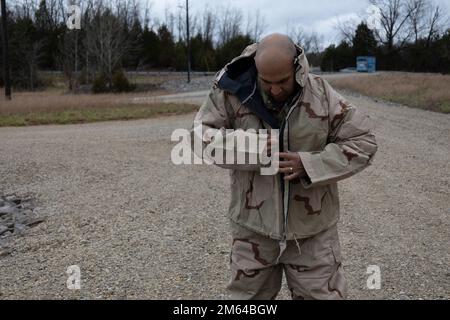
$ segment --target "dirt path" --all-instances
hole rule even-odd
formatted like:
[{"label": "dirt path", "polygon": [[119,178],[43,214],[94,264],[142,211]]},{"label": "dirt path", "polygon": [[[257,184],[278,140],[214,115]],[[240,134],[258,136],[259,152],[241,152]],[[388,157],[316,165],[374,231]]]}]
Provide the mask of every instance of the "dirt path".
[{"label": "dirt path", "polygon": [[[21,298],[82,298],[225,299],[230,242],[226,216],[229,197],[219,198],[218,194],[229,194],[228,173],[218,168],[205,166],[174,166],[170,160],[170,152],[175,143],[169,140],[174,128],[188,128],[194,117],[190,115],[124,122],[110,122],[79,125],[0,128],[0,194],[29,195],[37,199],[38,210],[47,216],[46,221],[23,235],[0,239],[0,299]],[[340,225],[341,238],[351,299],[450,298],[449,218],[450,214],[450,116],[402,107],[391,106],[362,97],[348,98],[376,120],[379,150],[373,166],[352,178],[340,183],[342,214]],[[67,290],[67,267],[77,264],[81,270],[81,291]],[[369,265],[378,265],[381,270],[381,290],[368,290],[366,270]],[[279,298],[288,299],[287,289],[283,288]]]}]

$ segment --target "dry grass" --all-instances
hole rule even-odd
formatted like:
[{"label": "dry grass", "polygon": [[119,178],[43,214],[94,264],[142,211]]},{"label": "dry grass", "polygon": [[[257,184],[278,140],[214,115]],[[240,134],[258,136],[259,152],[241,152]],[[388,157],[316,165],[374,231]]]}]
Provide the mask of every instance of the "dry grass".
[{"label": "dry grass", "polygon": [[335,88],[357,92],[367,96],[375,97],[417,108],[445,113],[450,113],[450,76],[437,74],[422,74],[389,72],[385,72],[373,75],[364,75],[340,77],[328,80]]},{"label": "dry grass", "polygon": [[163,94],[166,92],[158,91],[142,94],[100,94],[96,95],[92,94],[64,94],[56,90],[51,90],[40,92],[23,92],[13,93],[13,99],[7,102],[2,94],[0,98],[0,116],[42,112],[51,112],[73,110],[100,109],[118,107],[128,104],[134,97],[141,96],[149,96]]},{"label": "dry grass", "polygon": [[161,85],[166,82],[172,80],[176,80],[185,79],[187,75],[179,74],[170,74],[152,75],[138,74],[128,73],[127,76],[129,80],[131,83],[140,84],[154,85],[156,86]]},{"label": "dry grass", "polygon": [[[166,74],[150,73],[149,74],[143,73],[136,73],[130,72],[125,74],[129,81],[134,84],[141,85],[149,85],[158,86],[170,80],[185,79],[186,75],[178,73],[170,73]],[[46,88],[60,88],[64,89],[67,88],[67,82],[63,74],[56,72],[49,72],[41,71],[39,74],[39,78],[43,83]]]},{"label": "dry grass", "polygon": [[29,92],[13,90],[13,97],[11,101],[6,100],[3,94],[3,90],[0,90],[0,126],[18,126],[42,124],[58,124],[114,120],[138,119],[166,115],[193,112],[199,108],[195,105],[180,103],[175,104],[151,103],[136,105],[131,102],[137,97],[149,97],[172,93],[161,88],[161,84],[169,80],[186,78],[184,74],[129,74],[129,81],[137,85],[138,91],[124,94],[78,94],[66,93],[67,87],[63,75],[56,73],[41,72],[40,78],[46,86],[44,91]]},{"label": "dry grass", "polygon": [[9,126],[21,126],[51,124],[64,124],[83,123],[114,120],[128,120],[152,118],[154,117],[190,113],[198,110],[198,105],[166,103],[168,104],[127,105],[123,105],[119,107],[98,108],[44,112],[33,112],[8,115],[0,117],[0,127]]},{"label": "dry grass", "polygon": [[[133,98],[144,95],[142,94],[103,94],[99,95],[87,94],[81,94],[77,95],[69,94],[63,94],[59,91],[53,89],[42,92],[23,92],[13,93],[13,99],[10,101],[5,100],[3,94],[0,98],[0,127],[5,126],[21,126],[45,124],[59,124],[80,123],[100,121],[137,119],[148,118],[165,115],[188,113],[198,110],[198,106],[182,103],[176,104],[152,103],[136,105],[132,103]],[[145,96],[157,95],[164,92],[153,92],[151,93],[146,93]]]}]

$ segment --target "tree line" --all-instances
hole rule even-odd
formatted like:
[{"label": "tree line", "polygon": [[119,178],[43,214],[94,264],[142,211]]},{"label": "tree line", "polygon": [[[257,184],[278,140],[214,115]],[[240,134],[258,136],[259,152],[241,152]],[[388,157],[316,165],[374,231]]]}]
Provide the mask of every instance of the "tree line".
[{"label": "tree line", "polygon": [[331,45],[322,52],[321,61],[321,69],[327,71],[336,71],[349,67],[354,67],[356,56],[375,56],[377,60],[377,68],[383,70],[419,72],[431,72],[450,73],[450,24],[445,9],[429,0],[369,0],[370,4],[374,7],[378,18],[374,26],[369,27],[367,21],[362,21],[355,27],[355,22],[340,23],[339,27],[343,39],[339,45]]},{"label": "tree line", "polygon": [[[187,62],[186,18],[183,7],[173,13],[167,8],[163,22],[151,17],[152,13],[150,5],[142,9],[142,2],[137,0],[108,1],[100,0],[72,1],[81,6],[81,30],[69,30],[66,25],[68,16],[67,9],[67,2],[62,0],[22,0],[8,7],[7,22],[10,42],[9,51],[13,86],[32,90],[41,85],[38,70],[61,70],[68,81],[69,89],[82,84],[99,82],[98,89],[113,89],[114,79],[124,82],[122,70],[168,70],[177,71],[186,70]],[[217,11],[207,9],[190,17],[190,29],[191,65],[193,70],[206,71],[215,71],[228,62],[249,44],[258,40],[266,27],[264,18],[257,12],[245,18],[242,11],[228,6]],[[0,43],[0,54],[4,53]]]},{"label": "tree line", "polygon": [[[69,30],[66,25],[68,16],[66,0],[23,0],[12,2],[8,1],[8,12],[9,54],[12,74],[13,86],[32,90],[42,85],[38,70],[58,70],[63,72],[69,88],[73,89],[84,84],[92,84],[95,91],[124,91],[132,89],[123,70],[168,70],[179,71],[186,70],[187,62],[186,16],[184,7],[166,9],[164,16],[161,20],[156,19],[150,6],[143,7],[142,0],[98,0],[68,1],[81,6],[81,30]],[[378,69],[429,72],[450,72],[450,29],[445,11],[430,0],[369,0],[370,4],[377,9],[378,21],[370,28],[367,20],[339,25],[343,40],[339,45],[321,49],[322,38],[316,33],[308,33],[299,27],[290,28],[287,32],[295,42],[304,47],[313,66],[320,66],[325,71],[337,71],[343,68],[355,66],[356,57],[360,55],[373,55],[377,57]],[[267,27],[265,19],[257,10],[246,15],[239,9],[228,7],[219,8],[205,9],[190,16],[189,25],[192,69],[200,71],[216,71],[241,52],[247,45],[259,40]]]}]

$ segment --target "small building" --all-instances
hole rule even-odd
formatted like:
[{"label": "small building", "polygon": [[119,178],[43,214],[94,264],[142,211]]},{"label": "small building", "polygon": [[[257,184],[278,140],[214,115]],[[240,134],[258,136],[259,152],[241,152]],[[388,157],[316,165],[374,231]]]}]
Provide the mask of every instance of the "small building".
[{"label": "small building", "polygon": [[366,72],[371,73],[376,71],[376,58],[372,56],[358,56],[357,59],[356,64],[358,73],[359,72]]}]

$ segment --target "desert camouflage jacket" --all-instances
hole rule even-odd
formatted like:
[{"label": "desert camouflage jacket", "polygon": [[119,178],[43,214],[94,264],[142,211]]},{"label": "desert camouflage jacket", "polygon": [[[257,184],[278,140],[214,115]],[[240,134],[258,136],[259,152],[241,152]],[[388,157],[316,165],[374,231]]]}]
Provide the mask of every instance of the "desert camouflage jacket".
[{"label": "desert camouflage jacket", "polygon": [[[221,131],[223,139],[241,134],[248,129],[275,128],[280,129],[280,143],[282,151],[298,152],[305,168],[307,176],[296,181],[285,182],[280,175],[261,175],[260,171],[262,164],[217,164],[221,167],[230,169],[232,195],[229,210],[229,218],[236,223],[251,230],[278,240],[289,240],[310,237],[336,224],[339,219],[339,199],[337,181],[350,177],[370,165],[377,150],[377,145],[372,130],[371,119],[342,97],[321,77],[309,73],[309,66],[303,50],[299,47],[296,68],[296,79],[301,91],[287,108],[281,123],[265,107],[262,96],[257,89],[257,73],[253,58],[258,44],[253,44],[245,49],[241,56],[237,57],[218,73],[211,91],[195,117],[193,128],[201,122],[202,130],[192,130],[191,137],[201,139],[204,148],[208,146],[218,152],[220,148],[225,148],[218,137],[213,138],[211,132]],[[232,133],[224,129],[236,129]],[[250,149],[249,153],[259,151]],[[210,134],[205,134],[208,128]]]}]

